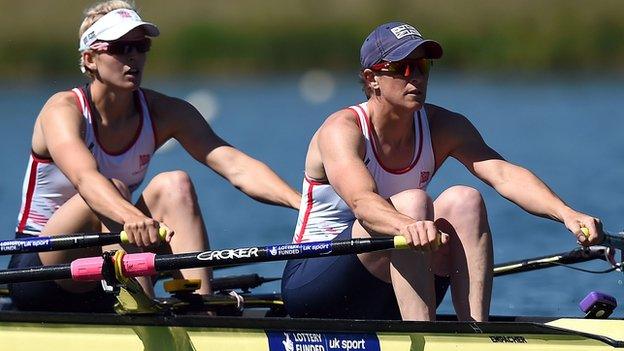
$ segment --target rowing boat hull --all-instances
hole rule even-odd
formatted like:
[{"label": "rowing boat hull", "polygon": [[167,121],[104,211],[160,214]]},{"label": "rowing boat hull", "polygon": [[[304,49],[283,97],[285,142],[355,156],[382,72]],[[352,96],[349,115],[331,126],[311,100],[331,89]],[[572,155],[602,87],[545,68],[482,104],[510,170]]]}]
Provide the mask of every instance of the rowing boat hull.
[{"label": "rowing boat hull", "polygon": [[515,321],[509,318],[487,323],[471,323],[447,321],[437,322],[355,321],[274,318],[179,316],[123,316],[103,314],[30,313],[6,311],[0,313],[0,338],[3,350],[61,350],[66,351],[81,350],[181,350],[217,350],[324,351],[345,350],[352,351],[375,350],[379,351],[420,350],[508,350],[512,348],[523,350],[610,350],[624,347],[624,320],[545,319],[541,322]]}]

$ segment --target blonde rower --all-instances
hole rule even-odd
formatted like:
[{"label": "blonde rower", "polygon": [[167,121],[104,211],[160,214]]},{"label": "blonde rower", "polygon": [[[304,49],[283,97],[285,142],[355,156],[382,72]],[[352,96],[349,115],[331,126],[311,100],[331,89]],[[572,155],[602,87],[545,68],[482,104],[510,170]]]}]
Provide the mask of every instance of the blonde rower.
[{"label": "blonde rower", "polygon": [[[158,244],[158,228],[163,224],[170,229],[167,235],[167,249],[175,253],[208,249],[208,240],[192,182],[186,173],[178,170],[159,174],[149,181],[136,203],[131,203],[132,192],[143,182],[150,161],[155,151],[168,140],[175,138],[194,159],[212,169],[250,197],[267,203],[298,208],[300,196],[265,165],[233,147],[216,135],[197,110],[185,101],[140,87],[151,39],[159,35],[159,30],[154,24],[142,21],[134,8],[125,1],[108,1],[96,5],[88,10],[79,31],[80,40],[81,68],[90,78],[90,84],[57,93],[48,100],[36,120],[32,137],[32,150],[24,181],[22,203],[16,231],[19,237],[105,230],[127,232],[131,243],[144,249]],[[99,283],[53,282],[14,284],[10,286],[11,295],[18,308],[25,309],[57,309],[94,310],[111,308],[109,297],[100,292]],[[46,253],[14,255],[10,263],[11,268],[59,264],[81,257],[98,255],[99,248]],[[210,269],[190,269],[180,272],[185,278],[200,278],[203,283],[200,293],[210,293]],[[151,284],[144,280],[143,285],[151,293]]]}]

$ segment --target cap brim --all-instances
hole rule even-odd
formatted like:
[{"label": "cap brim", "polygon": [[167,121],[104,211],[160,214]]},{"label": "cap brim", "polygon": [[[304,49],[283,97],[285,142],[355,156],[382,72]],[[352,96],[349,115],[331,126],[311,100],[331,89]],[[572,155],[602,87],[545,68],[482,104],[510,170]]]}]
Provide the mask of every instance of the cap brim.
[{"label": "cap brim", "polygon": [[147,22],[140,22],[130,22],[120,25],[115,26],[103,32],[98,35],[97,39],[101,40],[110,41],[116,40],[120,38],[132,30],[136,28],[141,27],[145,30],[145,35],[152,37],[157,37],[160,33],[158,28],[154,24]]},{"label": "cap brim", "polygon": [[404,59],[410,55],[413,51],[420,47],[424,47],[425,51],[426,58],[433,59],[437,59],[441,58],[443,54],[443,50],[440,44],[433,40],[424,39],[422,40],[412,40],[406,41],[386,55],[383,60],[392,61],[398,61]]}]

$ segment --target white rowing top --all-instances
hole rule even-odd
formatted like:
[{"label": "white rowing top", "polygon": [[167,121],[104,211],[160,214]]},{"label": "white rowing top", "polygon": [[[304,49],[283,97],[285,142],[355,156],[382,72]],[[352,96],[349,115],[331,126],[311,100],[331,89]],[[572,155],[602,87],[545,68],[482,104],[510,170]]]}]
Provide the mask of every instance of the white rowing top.
[{"label": "white rowing top", "polygon": [[[349,107],[357,116],[366,146],[364,160],[365,165],[375,181],[379,195],[387,199],[396,194],[409,189],[421,189],[425,190],[434,172],[435,163],[427,116],[424,108],[414,113],[414,128],[415,138],[413,159],[409,166],[403,169],[390,169],[384,166],[379,159],[376,144],[371,132],[372,128],[371,122],[367,112],[367,103]],[[302,198],[298,219],[293,239],[294,243],[324,241],[333,239],[350,225],[355,219],[353,212],[329,183],[316,181],[305,176],[303,181]]]},{"label": "white rowing top", "polygon": [[[90,98],[89,86],[71,89],[76,96],[77,104],[83,115],[85,122],[85,144],[93,155],[98,165],[98,169],[105,177],[122,181],[132,191],[139,187],[143,180],[147,171],[150,160],[155,150],[155,139],[154,130],[146,101],[142,90],[137,90],[135,94],[135,100],[140,108],[141,119],[135,135],[131,143],[125,149],[115,153],[107,152],[98,141],[97,124],[93,117],[93,112],[97,113]],[[31,152],[22,188],[22,201],[16,231],[35,235],[39,234],[48,221],[58,208],[77,193],[76,189],[50,158],[43,157]]]}]

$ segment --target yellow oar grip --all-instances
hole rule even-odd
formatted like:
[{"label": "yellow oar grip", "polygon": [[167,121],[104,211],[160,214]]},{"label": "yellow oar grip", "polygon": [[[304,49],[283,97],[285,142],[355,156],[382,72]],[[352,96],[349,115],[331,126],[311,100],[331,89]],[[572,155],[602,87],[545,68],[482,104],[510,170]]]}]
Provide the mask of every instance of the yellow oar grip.
[{"label": "yellow oar grip", "polygon": [[581,227],[581,229],[582,233],[586,236],[584,237],[589,237],[589,229],[585,227]]},{"label": "yellow oar grip", "polygon": [[394,248],[399,249],[401,249],[408,248],[407,241],[407,240],[404,236],[400,235],[396,235],[393,239],[394,239]]},{"label": "yellow oar grip", "polygon": [[[167,229],[163,226],[162,225],[159,229],[159,240],[160,242],[164,242],[166,238],[167,233]],[[126,232],[125,231],[121,231],[120,234],[120,239],[122,243],[128,243],[128,236]]]},{"label": "yellow oar grip", "polygon": [[161,242],[165,242],[166,240],[166,239],[168,228],[163,225],[161,225],[159,229],[159,241]]},{"label": "yellow oar grip", "polygon": [[[397,249],[403,249],[408,248],[408,246],[407,241],[405,237],[401,235],[398,235],[394,236],[394,248]],[[442,245],[441,232],[437,231],[439,232],[436,235],[436,244],[438,247]]]}]

